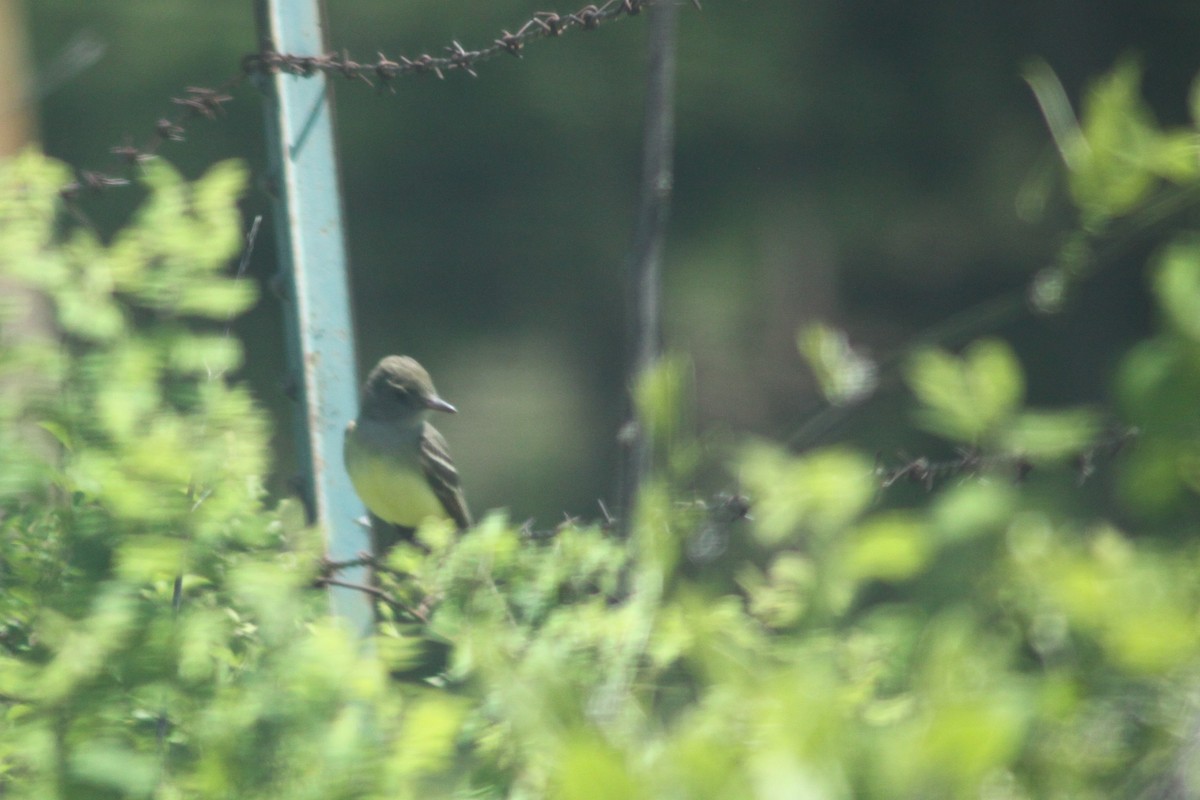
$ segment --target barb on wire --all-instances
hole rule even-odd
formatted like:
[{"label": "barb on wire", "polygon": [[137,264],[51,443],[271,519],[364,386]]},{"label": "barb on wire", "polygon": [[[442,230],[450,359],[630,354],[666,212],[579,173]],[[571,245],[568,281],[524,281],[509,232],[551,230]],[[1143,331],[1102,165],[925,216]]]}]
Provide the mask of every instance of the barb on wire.
[{"label": "barb on wire", "polygon": [[81,170],[76,180],[71,181],[60,189],[60,194],[66,199],[75,199],[85,189],[96,191],[115,186],[124,186],[131,182],[127,179],[121,178],[90,170]]},{"label": "barb on wire", "polygon": [[175,97],[171,98],[172,103],[190,109],[200,116],[214,120],[222,109],[222,104],[233,100],[232,96],[221,91],[202,87],[187,87],[187,96],[182,98]]}]

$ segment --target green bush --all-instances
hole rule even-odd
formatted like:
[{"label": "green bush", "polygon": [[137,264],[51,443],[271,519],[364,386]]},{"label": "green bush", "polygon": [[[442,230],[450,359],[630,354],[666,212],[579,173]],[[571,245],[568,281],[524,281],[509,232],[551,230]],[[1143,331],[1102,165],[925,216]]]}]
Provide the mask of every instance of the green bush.
[{"label": "green bush", "polygon": [[[868,457],[844,446],[797,454],[771,442],[746,443],[730,465],[751,504],[744,518],[737,499],[711,507],[681,498],[702,451],[679,421],[687,371],[673,360],[637,393],[667,469],[644,488],[630,539],[580,524],[534,539],[494,514],[458,539],[435,527],[391,554],[389,592],[407,609],[364,644],[329,617],[318,583],[322,542],[293,503],[265,506],[266,424],[252,399],[225,378],[242,354],[222,326],[255,299],[250,284],[226,274],[240,241],[235,199],[246,179],[238,165],[222,164],[191,184],[159,162],[145,166],[143,208],[108,244],[64,219],[58,196],[65,168],[31,152],[4,166],[0,178],[0,272],[51,300],[56,340],[9,334],[0,356],[0,790],[12,797],[296,798],[1116,797],[1171,785],[1184,796],[1200,791],[1187,765],[1200,712],[1194,694],[1200,671],[1200,557],[1194,521],[1200,478],[1200,244],[1192,233],[1172,234],[1150,269],[1149,286],[1161,309],[1161,329],[1129,353],[1114,376],[1120,420],[1140,433],[1129,454],[1108,461],[1097,410],[1027,408],[1021,362],[1005,342],[986,338],[956,354],[929,348],[912,354],[904,369],[920,427],[965,449],[955,471],[908,473],[938,485],[909,508],[881,503],[881,474]],[[1196,188],[1195,132],[1160,132],[1137,105],[1136,70],[1126,64],[1094,90],[1067,162],[1084,242],[1149,200],[1165,179]],[[800,337],[842,403],[874,388],[870,368],[825,329]],[[1081,506],[1064,476],[1087,475],[1101,455],[1127,511],[1121,525]],[[6,298],[0,312],[10,328],[22,309]],[[1066,289],[1087,275],[1050,276]]]}]

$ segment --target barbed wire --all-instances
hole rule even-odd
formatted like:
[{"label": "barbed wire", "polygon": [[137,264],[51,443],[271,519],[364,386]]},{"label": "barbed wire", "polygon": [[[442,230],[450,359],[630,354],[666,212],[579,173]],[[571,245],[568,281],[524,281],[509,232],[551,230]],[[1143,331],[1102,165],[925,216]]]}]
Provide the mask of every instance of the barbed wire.
[{"label": "barbed wire", "polygon": [[[346,53],[330,53],[313,56],[290,55],[267,49],[243,59],[243,69],[246,74],[286,72],[299,75],[308,75],[318,71],[372,84],[371,75],[379,80],[381,87],[392,88],[390,82],[395,78],[406,75],[434,75],[443,79],[447,72],[458,70],[477,78],[474,67],[482,62],[504,54],[520,57],[526,43],[537,39],[557,37],[574,29],[592,31],[604,23],[625,16],[635,16],[658,0],[608,0],[600,5],[587,5],[573,13],[537,12],[513,33],[506,29],[489,46],[469,51],[457,40],[442,48],[445,55],[436,56],[426,53],[411,58],[401,55],[393,59],[380,52],[373,62],[357,62]],[[699,9],[699,2],[693,0],[693,4]]]},{"label": "barbed wire", "polygon": [[[223,111],[223,106],[234,99],[232,90],[247,79],[244,73],[230,78],[216,89],[196,86],[187,87],[182,97],[171,97],[171,103],[179,108],[173,115],[160,117],[154,124],[153,133],[143,146],[135,146],[129,136],[123,144],[109,148],[109,152],[128,172],[137,166],[156,157],[159,149],[165,142],[184,142],[190,121],[200,118],[215,120]],[[77,170],[75,179],[60,187],[59,196],[71,206],[85,190],[97,192],[116,187],[124,187],[132,184],[131,178],[94,170]]]},{"label": "barbed wire", "polygon": [[[956,459],[934,460],[923,456],[906,460],[898,466],[886,466],[881,456],[877,456],[875,473],[880,489],[887,489],[904,480],[922,485],[929,492],[939,482],[950,478],[976,476],[989,472],[1008,472],[1016,483],[1021,483],[1035,468],[1034,458],[1020,452],[985,453],[977,448],[960,449]],[[1106,433],[1068,457],[1067,461],[1076,472],[1076,485],[1080,486],[1095,474],[1097,462],[1115,456],[1140,436],[1140,429],[1132,427]]]},{"label": "barbed wire", "polygon": [[[521,56],[525,45],[534,40],[557,37],[573,30],[592,31],[604,23],[639,14],[656,3],[677,0],[608,0],[601,5],[589,4],[572,13],[537,12],[513,32],[506,29],[489,45],[472,51],[456,40],[441,49],[446,55],[436,56],[426,53],[412,57],[379,53],[372,62],[357,62],[347,52],[307,55],[281,53],[267,47],[242,59],[240,71],[217,87],[189,86],[181,96],[169,98],[176,111],[155,121],[152,134],[142,146],[133,145],[131,138],[108,150],[129,175],[137,165],[156,157],[163,144],[185,142],[192,123],[200,119],[215,120],[223,114],[225,105],[234,100],[234,90],[252,77],[282,72],[308,77],[319,72],[365,83],[395,92],[392,81],[403,76],[436,75],[439,79],[456,69],[476,78],[475,65],[501,55]],[[94,192],[132,185],[132,178],[108,172],[80,169],[72,181],[60,188],[60,196],[78,214],[75,202],[85,191]],[[690,0],[699,11],[699,0]]]}]

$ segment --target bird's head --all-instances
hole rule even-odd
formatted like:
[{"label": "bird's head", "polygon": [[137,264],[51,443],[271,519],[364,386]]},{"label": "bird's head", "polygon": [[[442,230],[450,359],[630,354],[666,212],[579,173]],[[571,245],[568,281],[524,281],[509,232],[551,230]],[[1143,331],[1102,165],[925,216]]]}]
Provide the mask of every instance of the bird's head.
[{"label": "bird's head", "polygon": [[361,409],[364,416],[377,419],[402,419],[406,417],[422,420],[429,410],[457,413],[455,407],[438,396],[428,372],[412,357],[394,355],[383,358],[370,373],[364,386]]}]

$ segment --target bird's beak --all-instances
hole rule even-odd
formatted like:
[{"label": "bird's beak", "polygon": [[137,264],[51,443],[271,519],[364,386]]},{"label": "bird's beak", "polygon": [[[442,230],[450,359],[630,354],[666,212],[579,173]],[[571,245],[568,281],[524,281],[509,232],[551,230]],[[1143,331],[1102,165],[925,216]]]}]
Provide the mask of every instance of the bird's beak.
[{"label": "bird's beak", "polygon": [[457,413],[457,409],[451,404],[436,395],[431,395],[425,399],[425,404],[430,409],[450,413]]}]

